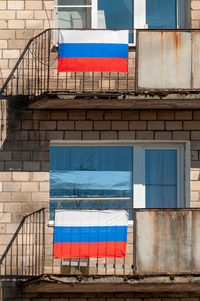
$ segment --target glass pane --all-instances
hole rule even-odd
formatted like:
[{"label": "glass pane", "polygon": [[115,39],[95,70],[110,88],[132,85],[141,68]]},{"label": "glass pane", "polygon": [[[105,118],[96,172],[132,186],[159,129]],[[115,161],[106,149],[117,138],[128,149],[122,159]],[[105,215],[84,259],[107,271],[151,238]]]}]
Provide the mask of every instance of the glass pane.
[{"label": "glass pane", "polygon": [[[126,29],[133,28],[133,0],[99,0],[98,3],[98,28],[115,29],[117,28],[122,29]],[[133,40],[131,32],[130,34],[130,42],[134,41]]]},{"label": "glass pane", "polygon": [[177,206],[177,191],[176,186],[168,186],[168,187],[156,185],[147,185],[146,188],[146,208],[176,208]]},{"label": "glass pane", "polygon": [[177,208],[177,150],[145,150],[145,176],[146,198],[146,208]]},{"label": "glass pane", "polygon": [[176,14],[176,0],[146,0],[146,23],[148,24],[148,28],[153,29],[172,29],[177,27]]},{"label": "glass pane", "polygon": [[91,8],[58,8],[58,27],[61,28],[91,28]]},{"label": "glass pane", "polygon": [[58,0],[57,5],[63,5],[61,6],[66,5],[75,5],[73,6],[80,5],[91,5],[91,0]]},{"label": "glass pane", "polygon": [[[50,198],[58,198],[61,200],[51,200],[51,211],[56,208],[82,208],[86,209],[105,208],[132,208],[132,147],[51,147],[50,154]],[[77,198],[74,200],[71,198]]]}]

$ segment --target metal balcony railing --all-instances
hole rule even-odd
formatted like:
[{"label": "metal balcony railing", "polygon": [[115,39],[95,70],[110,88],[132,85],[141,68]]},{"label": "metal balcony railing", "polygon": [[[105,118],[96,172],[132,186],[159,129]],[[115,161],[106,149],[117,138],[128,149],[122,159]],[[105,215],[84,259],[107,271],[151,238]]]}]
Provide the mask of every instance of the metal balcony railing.
[{"label": "metal balcony railing", "polygon": [[45,251],[45,212],[43,208],[37,211],[24,217],[23,218],[11,240],[3,254],[0,259],[0,280],[16,280],[21,281],[30,279],[38,276],[44,273]]},{"label": "metal balcony railing", "polygon": [[[43,274],[72,275],[133,275],[133,227],[129,227],[128,232],[127,253],[125,258],[92,258],[64,259],[54,258],[53,237],[53,220],[49,225],[45,225],[45,215],[48,220],[50,212],[46,209],[41,209],[23,218],[20,224],[0,260],[0,280],[11,280],[24,281],[35,278]],[[128,209],[129,213],[131,212],[131,217],[133,210]]]},{"label": "metal balcony railing", "polygon": [[200,250],[200,209],[128,209],[129,214],[134,222],[130,223],[128,229],[126,255],[124,258],[85,258],[67,259],[54,258],[53,249],[53,224],[45,224],[45,217],[49,218],[49,210],[42,209],[24,217],[4,253],[0,259],[0,280],[7,280],[24,281],[36,278],[45,274],[51,275],[70,276],[75,275],[92,276],[96,275],[101,276],[125,276],[132,277],[135,275],[146,275],[150,276],[155,275],[200,275],[200,262],[199,258]]},{"label": "metal balcony railing", "polygon": [[155,30],[129,29],[129,31],[136,32],[135,47],[129,47],[128,66],[128,73],[106,72],[64,72],[58,73],[58,43],[55,41],[58,36],[58,29],[47,29],[29,41],[12,71],[9,76],[5,81],[0,91],[0,98],[5,98],[15,96],[25,96],[26,99],[33,100],[43,95],[49,94],[67,96],[71,95],[77,98],[82,97],[113,97],[132,95],[136,96],[139,94],[165,96],[170,93],[180,93],[188,95],[192,93],[199,94],[200,90],[199,66],[196,62],[200,61],[199,33],[199,29],[183,30],[165,30],[159,29]]},{"label": "metal balcony railing", "polygon": [[58,35],[58,29],[47,29],[30,40],[21,55],[12,71],[0,90],[0,98],[22,95],[32,99],[48,93],[55,94],[61,93],[75,95],[79,94],[90,95],[108,94],[109,95],[114,93],[116,94],[129,92],[135,90],[135,60],[134,53],[130,52],[129,55],[129,73],[127,74],[112,72],[67,72],[57,73],[58,58],[58,45],[55,41],[55,39]]}]

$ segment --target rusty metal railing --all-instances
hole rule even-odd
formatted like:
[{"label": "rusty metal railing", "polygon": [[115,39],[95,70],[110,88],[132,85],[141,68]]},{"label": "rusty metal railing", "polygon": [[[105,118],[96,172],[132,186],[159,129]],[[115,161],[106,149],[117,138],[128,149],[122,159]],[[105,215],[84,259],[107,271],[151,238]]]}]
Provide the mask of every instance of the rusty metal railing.
[{"label": "rusty metal railing", "polygon": [[4,83],[0,91],[0,98],[4,98],[12,96],[25,96],[29,99],[33,99],[44,94],[55,94],[61,93],[75,95],[79,94],[90,95],[109,95],[125,93],[135,91],[135,57],[133,52],[129,52],[129,62],[128,73],[106,72],[67,72],[57,73],[58,58],[58,43],[54,41],[58,35],[58,29],[47,29],[29,41],[12,71]]},{"label": "rusty metal railing", "polygon": [[0,259],[0,280],[16,280],[21,281],[33,278],[38,276],[44,273],[45,251],[45,209],[41,209],[37,211],[24,217],[23,218],[11,240],[3,254]]}]

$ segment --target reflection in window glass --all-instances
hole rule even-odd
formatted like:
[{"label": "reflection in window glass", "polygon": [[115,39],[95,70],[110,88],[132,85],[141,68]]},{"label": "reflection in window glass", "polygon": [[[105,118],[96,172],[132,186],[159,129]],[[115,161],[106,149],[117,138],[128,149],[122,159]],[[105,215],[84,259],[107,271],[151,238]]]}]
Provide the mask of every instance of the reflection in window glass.
[{"label": "reflection in window glass", "polygon": [[91,0],[58,0],[58,5],[75,5],[73,6],[78,5],[91,5]]},{"label": "reflection in window glass", "polygon": [[105,22],[106,28],[111,29],[120,28],[122,29],[133,28],[133,1],[131,0],[99,0],[98,3],[98,11],[102,11],[105,17]]},{"label": "reflection in window glass", "polygon": [[94,209],[98,208],[102,209],[113,208],[132,208],[132,147],[105,147],[51,147],[50,154],[50,196],[51,200],[50,205],[51,215],[55,208],[61,208]]},{"label": "reflection in window glass", "polygon": [[148,24],[148,28],[153,29],[174,29],[177,27],[176,12],[176,0],[146,0],[146,23]]},{"label": "reflection in window glass", "polygon": [[[98,3],[98,28],[114,29],[118,28],[121,29],[126,29],[133,28],[133,0],[99,0]],[[129,42],[133,42],[132,33],[130,33]]]},{"label": "reflection in window glass", "polygon": [[145,176],[146,198],[146,208],[177,208],[177,150],[145,150]]},{"label": "reflection in window glass", "polygon": [[90,28],[91,26],[91,8],[67,8],[59,7],[58,10],[58,27],[61,28],[81,28],[85,27],[86,28]]}]

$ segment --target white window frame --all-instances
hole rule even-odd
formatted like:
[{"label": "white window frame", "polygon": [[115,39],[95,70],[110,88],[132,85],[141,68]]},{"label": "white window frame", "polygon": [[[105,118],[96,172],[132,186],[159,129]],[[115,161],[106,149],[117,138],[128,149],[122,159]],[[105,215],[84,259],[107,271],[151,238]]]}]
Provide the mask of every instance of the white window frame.
[{"label": "white window frame", "polygon": [[[146,24],[146,0],[133,0],[134,2],[134,27],[135,29],[139,29],[148,28],[148,24]],[[177,21],[177,25],[176,27],[177,29],[181,27],[181,7],[182,9],[181,1],[183,0],[176,0],[176,4],[177,8],[176,10],[177,16],[176,14]]]},{"label": "white window frame", "polygon": [[186,202],[183,203],[184,197],[184,188],[183,190],[184,184],[184,149],[183,145],[176,145],[172,146],[167,144],[159,145],[150,144],[148,145],[138,145],[134,147],[134,156],[133,160],[134,168],[138,172],[133,172],[133,183],[141,183],[139,184],[134,184],[134,191],[133,195],[134,203],[134,208],[145,208],[146,199],[145,178],[145,150],[176,150],[177,154],[177,208],[185,208]]},{"label": "white window frame", "polygon": [[[135,30],[136,29],[141,29],[148,28],[148,24],[146,24],[146,0],[133,0],[134,10],[134,17],[133,22]],[[98,7],[98,0],[91,0],[92,2],[92,28],[98,28],[98,13],[97,15]],[[180,28],[181,22],[181,0],[176,0],[177,8],[177,29]]]},{"label": "white window frame", "polygon": [[[134,2],[134,27],[135,29],[139,29],[148,28],[148,24],[146,24],[146,0],[133,0]],[[92,28],[98,28],[98,13],[97,15],[98,9],[98,0],[91,0],[91,5],[58,5],[58,0],[55,0],[55,25],[56,29],[58,26],[56,14],[57,12],[57,8],[61,7],[78,8],[86,7],[91,8],[91,22]],[[176,0],[177,4],[177,30],[180,26],[181,20],[181,0]]]},{"label": "white window frame", "polygon": [[145,208],[145,150],[155,149],[166,150],[177,150],[177,208],[190,208],[190,142],[186,141],[132,141],[84,141],[86,140],[78,141],[59,141],[55,140],[50,142],[50,146],[75,146],[79,147],[84,146],[129,146],[133,147],[133,208]]},{"label": "white window frame", "polygon": [[58,0],[53,0],[55,1],[54,10],[54,20],[55,28],[58,28],[58,8],[91,8],[91,16],[93,20],[93,13],[95,17],[95,13],[93,5],[93,0],[91,0],[91,5],[58,5]]},{"label": "white window frame", "polygon": [[[146,24],[146,0],[131,0],[133,1],[134,9],[134,14],[133,19],[134,29],[144,29],[144,28],[148,29],[148,24]],[[90,7],[91,9],[91,28],[96,29],[98,29],[98,0],[91,0],[91,5],[65,5],[59,6],[58,4],[58,0],[55,0],[54,20],[55,24],[55,28],[58,28],[58,20],[57,16],[59,7],[67,7],[71,8],[86,7]],[[177,6],[177,29],[182,27],[181,26],[182,18],[181,1],[183,0],[176,0]],[[134,43],[130,43],[129,46],[136,46],[136,30],[134,30],[133,35]],[[57,41],[58,37],[56,37]]]}]

